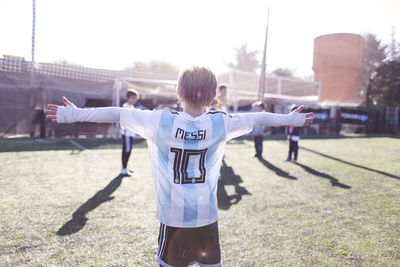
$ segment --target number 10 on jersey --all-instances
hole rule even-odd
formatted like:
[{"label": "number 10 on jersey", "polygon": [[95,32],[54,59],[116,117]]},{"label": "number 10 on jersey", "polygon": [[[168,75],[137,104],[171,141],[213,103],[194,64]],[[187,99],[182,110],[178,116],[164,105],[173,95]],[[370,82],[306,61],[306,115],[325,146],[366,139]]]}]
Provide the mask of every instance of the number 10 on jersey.
[{"label": "number 10 on jersey", "polygon": [[[205,157],[208,149],[197,150],[187,149],[174,148],[170,148],[170,150],[174,155],[173,169],[174,171],[174,183],[177,184],[203,183],[205,183],[206,172],[205,163]],[[198,161],[199,173],[200,173],[199,177],[189,177],[188,173],[188,169],[190,157],[195,157]]]}]

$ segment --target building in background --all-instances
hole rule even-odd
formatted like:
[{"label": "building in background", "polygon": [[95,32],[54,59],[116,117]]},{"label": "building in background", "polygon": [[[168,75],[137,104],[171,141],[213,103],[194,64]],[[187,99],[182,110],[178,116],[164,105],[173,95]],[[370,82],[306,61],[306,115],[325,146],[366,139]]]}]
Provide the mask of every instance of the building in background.
[{"label": "building in background", "polygon": [[363,98],[360,86],[360,73],[363,67],[363,40],[362,35],[345,33],[340,33],[336,34],[330,34],[317,37],[314,41],[314,55],[313,62],[314,80],[321,83],[321,90],[320,101],[341,104],[349,103],[350,104],[358,104],[362,102]]}]

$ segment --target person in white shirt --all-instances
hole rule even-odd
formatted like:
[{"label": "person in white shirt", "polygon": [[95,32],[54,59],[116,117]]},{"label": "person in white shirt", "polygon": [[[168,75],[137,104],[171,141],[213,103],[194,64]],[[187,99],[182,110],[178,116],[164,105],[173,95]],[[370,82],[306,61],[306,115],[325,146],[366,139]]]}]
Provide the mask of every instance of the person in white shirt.
[{"label": "person in white shirt", "polygon": [[[128,163],[130,156],[132,148],[133,136],[136,134],[132,132],[125,128],[121,127],[121,131],[120,131],[122,139],[122,164],[121,175],[126,176],[131,176],[132,172],[131,170],[127,168]],[[123,104],[122,108],[130,109],[134,109],[136,104],[138,100],[138,93],[134,90],[128,90],[126,96],[127,102]]]},{"label": "person in white shirt", "polygon": [[143,111],[136,109],[125,109],[116,107],[83,109],[78,108],[63,97],[64,107],[49,104],[46,113],[48,118],[59,123],[69,123],[82,121],[115,123],[119,122],[121,126],[138,134],[147,140],[150,153],[151,163],[157,203],[157,217],[160,222],[159,245],[156,259],[161,266],[187,266],[196,262],[201,266],[214,267],[221,266],[221,256],[219,243],[217,188],[219,175],[226,142],[236,137],[250,132],[257,125],[274,126],[286,126],[291,125],[298,126],[309,125],[313,119],[313,113],[301,114],[302,107],[289,114],[274,114],[266,112],[233,114],[229,115],[220,111],[203,113],[204,107],[210,104],[215,97],[217,84],[215,75],[208,68],[200,67],[193,67],[181,73],[178,81],[177,94],[182,104],[183,112],[175,112],[168,110]]}]

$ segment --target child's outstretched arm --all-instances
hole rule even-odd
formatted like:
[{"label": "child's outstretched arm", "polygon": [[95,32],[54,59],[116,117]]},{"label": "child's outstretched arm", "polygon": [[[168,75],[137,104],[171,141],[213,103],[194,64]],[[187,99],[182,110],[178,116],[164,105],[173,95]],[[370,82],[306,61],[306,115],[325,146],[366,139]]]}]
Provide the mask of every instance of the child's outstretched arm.
[{"label": "child's outstretched arm", "polygon": [[289,114],[278,114],[265,112],[257,113],[252,113],[255,115],[250,119],[254,120],[254,125],[271,126],[297,126],[295,127],[307,126],[311,124],[313,120],[313,112],[307,113],[300,113],[304,108],[304,106],[301,106]]},{"label": "child's outstretched arm", "polygon": [[297,126],[295,127],[308,126],[313,120],[313,113],[299,113],[305,108],[302,106],[297,109],[289,114],[279,114],[264,112],[235,114],[231,115],[229,120],[227,130],[227,140],[240,136],[249,132],[256,126]]},{"label": "child's outstretched arm", "polygon": [[138,134],[144,138],[149,139],[155,134],[155,126],[158,125],[158,121],[160,118],[160,113],[154,112],[148,110],[146,111],[135,109],[129,109],[117,107],[87,108],[78,108],[63,96],[62,100],[65,106],[59,106],[52,104],[47,105],[48,109],[45,112],[47,118],[55,122],[60,123],[88,122],[103,123],[120,123],[121,127]]},{"label": "child's outstretched arm", "polygon": [[83,108],[78,108],[66,98],[63,96],[62,100],[65,106],[60,106],[52,104],[48,104],[47,107],[48,109],[44,111],[46,115],[46,118],[48,118],[55,122],[60,123],[88,122],[105,123],[115,123],[120,122],[120,114],[122,109],[118,107],[91,108],[81,109]]}]

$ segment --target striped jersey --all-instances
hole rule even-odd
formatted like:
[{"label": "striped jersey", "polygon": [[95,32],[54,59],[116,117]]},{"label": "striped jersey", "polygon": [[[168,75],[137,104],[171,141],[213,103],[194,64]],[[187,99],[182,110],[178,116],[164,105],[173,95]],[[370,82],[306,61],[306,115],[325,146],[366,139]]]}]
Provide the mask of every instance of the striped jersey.
[{"label": "striped jersey", "polygon": [[157,218],[165,225],[176,227],[201,227],[215,222],[218,218],[217,185],[226,141],[249,132],[253,129],[254,125],[243,116],[237,115],[231,116],[221,112],[209,112],[195,118],[184,112],[172,112],[168,110],[143,111],[137,110],[130,110],[126,112],[122,109],[120,120],[121,126],[138,134],[147,140],[150,153],[153,176],[157,200]]}]

